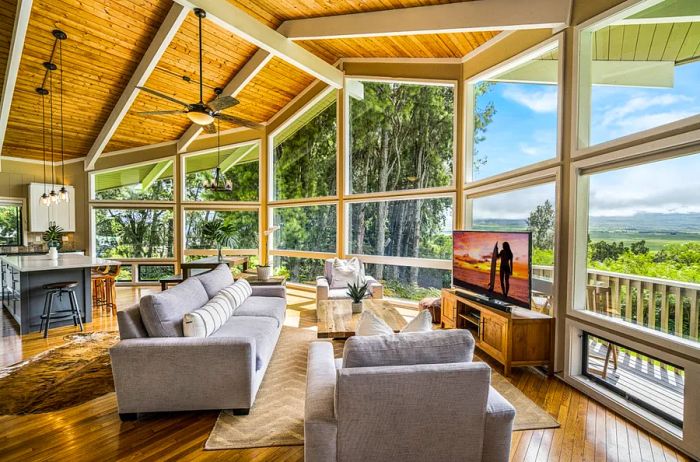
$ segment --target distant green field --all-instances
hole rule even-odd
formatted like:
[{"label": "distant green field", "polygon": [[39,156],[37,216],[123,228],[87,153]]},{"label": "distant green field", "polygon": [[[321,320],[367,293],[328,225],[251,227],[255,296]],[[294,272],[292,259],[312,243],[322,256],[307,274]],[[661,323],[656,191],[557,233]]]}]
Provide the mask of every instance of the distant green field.
[{"label": "distant green field", "polygon": [[629,246],[633,242],[637,242],[641,240],[645,241],[650,250],[655,251],[662,249],[666,244],[693,242],[700,242],[700,233],[640,233],[618,232],[590,232],[591,241],[623,242],[625,246]]}]

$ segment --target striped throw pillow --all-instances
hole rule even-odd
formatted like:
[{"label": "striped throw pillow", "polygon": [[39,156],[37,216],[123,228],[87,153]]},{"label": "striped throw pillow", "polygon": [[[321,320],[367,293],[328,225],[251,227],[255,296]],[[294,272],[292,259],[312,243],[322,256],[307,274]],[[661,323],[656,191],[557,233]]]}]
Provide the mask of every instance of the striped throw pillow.
[{"label": "striped throw pillow", "polygon": [[217,295],[221,295],[226,297],[232,305],[234,312],[252,293],[252,288],[247,280],[241,278],[231,285],[221,290]]},{"label": "striped throw pillow", "polygon": [[183,332],[185,337],[208,337],[218,330],[233,314],[234,308],[228,297],[221,293],[218,294],[202,307],[184,315],[183,320]]}]

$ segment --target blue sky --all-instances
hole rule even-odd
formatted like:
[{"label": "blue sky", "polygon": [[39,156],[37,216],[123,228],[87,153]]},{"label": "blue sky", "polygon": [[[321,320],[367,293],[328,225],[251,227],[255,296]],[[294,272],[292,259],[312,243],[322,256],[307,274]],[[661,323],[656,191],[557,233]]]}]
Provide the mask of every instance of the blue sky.
[{"label": "blue sky", "polygon": [[[475,176],[476,180],[554,157],[556,153],[557,119],[557,87],[552,85],[497,83],[476,102],[479,109],[492,101],[497,111],[485,134],[486,140],[476,145],[479,153],[487,156],[488,161]],[[590,212],[591,216],[629,216],[640,212],[659,213],[700,213],[700,154],[599,174],[592,177]],[[700,113],[700,62],[676,67],[674,87],[669,89],[601,86],[594,86],[592,94],[591,140],[595,144],[685,118]],[[501,195],[481,201],[481,218],[519,218],[545,198],[544,189],[528,188],[518,191],[517,195]]]}]

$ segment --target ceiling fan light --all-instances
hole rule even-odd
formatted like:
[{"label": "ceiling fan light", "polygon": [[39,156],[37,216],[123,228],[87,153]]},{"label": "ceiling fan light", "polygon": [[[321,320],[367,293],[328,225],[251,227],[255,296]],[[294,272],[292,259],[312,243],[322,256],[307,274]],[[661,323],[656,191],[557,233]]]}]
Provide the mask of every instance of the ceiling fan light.
[{"label": "ceiling fan light", "polygon": [[193,111],[187,112],[187,116],[193,123],[204,126],[210,124],[214,121],[214,117],[207,112]]}]

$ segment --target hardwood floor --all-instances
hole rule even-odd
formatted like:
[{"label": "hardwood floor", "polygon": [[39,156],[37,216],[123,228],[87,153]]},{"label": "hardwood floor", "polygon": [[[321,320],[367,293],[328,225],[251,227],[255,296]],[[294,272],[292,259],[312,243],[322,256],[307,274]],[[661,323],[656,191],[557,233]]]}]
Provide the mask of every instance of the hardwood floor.
[{"label": "hardwood floor", "polygon": [[[111,393],[79,406],[49,414],[21,416],[0,416],[0,461],[79,460],[143,460],[302,461],[303,447],[282,447],[219,451],[204,451],[203,446],[219,412],[192,412],[149,415],[136,422],[121,423],[117,415],[115,394]],[[514,433],[511,453],[513,461],[641,461],[668,462],[689,460],[648,433],[583,395],[556,378],[550,378],[528,369],[514,369],[511,382],[558,420],[562,428]],[[73,326],[50,330],[49,339],[43,339],[38,332],[19,338],[7,314],[0,317],[1,344],[0,366],[7,366],[63,343],[63,336],[75,332]],[[312,293],[290,290],[287,323],[296,326],[309,326],[315,322],[314,297]],[[117,330],[116,317],[95,311],[94,321],[86,326],[87,330]],[[118,288],[118,302],[120,306],[133,303],[153,288]]]}]

